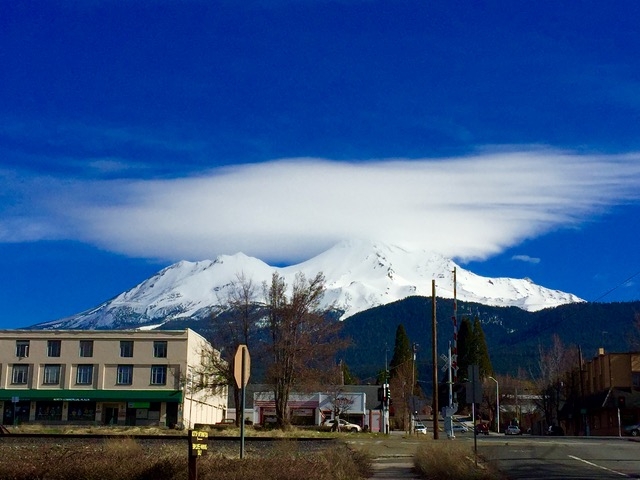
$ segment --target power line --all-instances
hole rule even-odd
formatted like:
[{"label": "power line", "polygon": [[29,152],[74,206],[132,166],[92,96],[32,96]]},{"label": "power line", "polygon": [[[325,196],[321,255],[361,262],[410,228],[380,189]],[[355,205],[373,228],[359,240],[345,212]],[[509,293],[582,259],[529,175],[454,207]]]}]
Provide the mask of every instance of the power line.
[{"label": "power line", "polygon": [[526,337],[526,333],[534,331],[537,335],[559,326],[563,323],[570,320],[578,315],[592,303],[596,303],[611,293],[629,282],[640,274],[639,270],[628,278],[614,287],[604,293],[594,300],[580,304],[578,304],[578,308],[572,313],[542,327],[538,325],[533,326],[522,332],[524,335],[520,335],[520,337],[504,344],[503,345],[492,349],[492,352],[499,352],[518,344],[524,343],[528,340]]},{"label": "power line", "polygon": [[597,302],[608,295],[616,290],[629,282],[637,276],[640,275],[640,271],[638,271],[622,282],[604,293],[593,301],[593,302]]}]

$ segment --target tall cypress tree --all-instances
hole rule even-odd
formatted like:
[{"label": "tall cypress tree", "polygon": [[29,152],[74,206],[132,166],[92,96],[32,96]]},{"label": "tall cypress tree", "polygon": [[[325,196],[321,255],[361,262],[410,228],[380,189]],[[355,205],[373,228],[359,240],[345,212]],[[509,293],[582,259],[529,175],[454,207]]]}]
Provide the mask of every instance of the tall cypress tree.
[{"label": "tall cypress tree", "polygon": [[479,365],[480,377],[485,378],[493,374],[493,370],[484,333],[478,317],[476,316],[473,327],[474,342],[476,347],[475,362]]},{"label": "tall cypress tree", "polygon": [[412,351],[411,343],[404,327],[403,324],[399,324],[396,331],[395,343],[393,356],[390,365],[390,376],[393,377],[397,375],[398,371],[398,367],[412,361],[413,354]]},{"label": "tall cypress tree", "polygon": [[459,370],[458,371],[458,378],[462,380],[467,377],[468,366],[474,364],[475,358],[474,354],[475,350],[475,341],[472,324],[468,317],[463,317],[458,332],[457,352],[458,356],[457,362]]}]

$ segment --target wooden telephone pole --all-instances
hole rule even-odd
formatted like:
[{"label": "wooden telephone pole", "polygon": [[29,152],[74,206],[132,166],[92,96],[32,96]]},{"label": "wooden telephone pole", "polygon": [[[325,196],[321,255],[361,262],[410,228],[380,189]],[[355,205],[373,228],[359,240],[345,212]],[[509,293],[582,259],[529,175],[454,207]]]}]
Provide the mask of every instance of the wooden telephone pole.
[{"label": "wooden telephone pole", "polygon": [[433,368],[432,372],[433,378],[433,425],[434,439],[439,439],[438,412],[439,408],[438,401],[438,371],[437,373],[438,365],[437,349],[436,308],[436,287],[435,280],[432,280],[432,356]]}]

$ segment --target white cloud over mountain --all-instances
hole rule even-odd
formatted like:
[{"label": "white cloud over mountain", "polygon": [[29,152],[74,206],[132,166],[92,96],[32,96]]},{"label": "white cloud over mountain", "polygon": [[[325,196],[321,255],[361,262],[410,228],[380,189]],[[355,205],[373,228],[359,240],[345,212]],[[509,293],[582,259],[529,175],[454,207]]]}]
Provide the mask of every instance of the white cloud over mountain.
[{"label": "white cloud over mountain", "polygon": [[347,162],[313,158],[298,158],[217,168],[192,177],[164,179],[95,180],[39,177],[20,179],[10,172],[0,172],[0,183],[5,193],[1,204],[0,241],[11,242],[51,239],[73,239],[130,256],[171,260],[208,258],[219,253],[243,252],[273,263],[289,263],[305,259],[346,238],[372,239],[412,247],[420,247],[461,260],[487,258],[523,241],[560,227],[576,225],[619,204],[637,201],[640,197],[640,154],[614,155],[588,155],[543,149],[489,151],[468,157],[427,159],[390,159]]}]

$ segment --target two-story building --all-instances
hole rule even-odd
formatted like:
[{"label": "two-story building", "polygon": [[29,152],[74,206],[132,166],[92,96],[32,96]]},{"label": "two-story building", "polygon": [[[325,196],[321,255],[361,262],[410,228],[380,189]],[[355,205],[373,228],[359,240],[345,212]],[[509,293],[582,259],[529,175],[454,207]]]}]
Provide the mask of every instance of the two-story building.
[{"label": "two-story building", "polygon": [[566,392],[566,401],[560,413],[567,433],[578,435],[619,435],[624,426],[640,422],[640,352],[606,353],[601,347],[595,357],[567,375],[567,379],[563,387]]},{"label": "two-story building", "polygon": [[216,423],[225,417],[227,389],[214,393],[191,389],[194,374],[202,363],[202,356],[216,351],[203,337],[189,329],[175,331],[153,330],[0,330],[0,418],[3,424],[12,425],[17,423],[143,425],[190,428],[195,423]]}]

